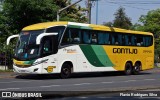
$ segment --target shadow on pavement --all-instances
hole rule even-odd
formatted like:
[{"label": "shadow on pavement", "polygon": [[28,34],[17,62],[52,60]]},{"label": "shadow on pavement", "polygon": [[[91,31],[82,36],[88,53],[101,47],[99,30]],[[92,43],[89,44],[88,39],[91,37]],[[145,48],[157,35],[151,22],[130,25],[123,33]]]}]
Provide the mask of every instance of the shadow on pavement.
[{"label": "shadow on pavement", "polygon": [[[99,77],[105,77],[120,76],[127,76],[122,72],[93,72],[91,73],[75,73],[71,76],[72,80],[74,78],[89,78],[96,77],[94,78]],[[61,79],[60,75],[58,74],[25,74],[23,75],[18,75],[14,78],[21,79],[29,79],[38,80],[42,80],[57,79]],[[144,75],[151,74],[153,73],[146,72],[142,72],[139,74],[137,75]]]}]

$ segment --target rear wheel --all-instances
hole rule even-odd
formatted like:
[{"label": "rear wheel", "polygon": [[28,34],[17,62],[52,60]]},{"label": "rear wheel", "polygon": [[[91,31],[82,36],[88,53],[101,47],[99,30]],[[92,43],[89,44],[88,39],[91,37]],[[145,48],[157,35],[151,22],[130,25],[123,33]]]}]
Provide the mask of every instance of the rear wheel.
[{"label": "rear wheel", "polygon": [[132,65],[130,63],[126,63],[125,66],[125,72],[124,70],[125,75],[131,75],[132,73]]},{"label": "rear wheel", "polygon": [[71,77],[72,70],[71,72],[71,70],[72,66],[70,64],[64,63],[62,67],[60,75],[62,79],[63,77],[63,79]]},{"label": "rear wheel", "polygon": [[133,74],[136,75],[140,73],[140,68],[141,70],[140,65],[139,63],[136,63],[133,69]]}]

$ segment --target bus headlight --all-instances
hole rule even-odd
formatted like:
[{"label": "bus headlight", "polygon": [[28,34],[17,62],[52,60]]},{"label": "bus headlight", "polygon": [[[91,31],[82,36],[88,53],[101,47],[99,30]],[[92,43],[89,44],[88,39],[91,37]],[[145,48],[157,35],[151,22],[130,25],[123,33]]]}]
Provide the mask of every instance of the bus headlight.
[{"label": "bus headlight", "polygon": [[47,59],[43,59],[45,60],[38,61],[33,63],[32,66],[34,66],[45,62],[49,60]]}]

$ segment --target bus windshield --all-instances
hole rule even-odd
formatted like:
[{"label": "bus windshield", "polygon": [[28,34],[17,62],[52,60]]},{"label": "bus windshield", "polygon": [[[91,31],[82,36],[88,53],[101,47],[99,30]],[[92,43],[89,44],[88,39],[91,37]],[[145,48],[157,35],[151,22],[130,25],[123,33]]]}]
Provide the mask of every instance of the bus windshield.
[{"label": "bus windshield", "polygon": [[25,60],[29,59],[33,59],[39,56],[39,47],[40,46],[36,45],[36,37],[40,34],[44,32],[44,30],[35,30],[33,31],[23,31],[20,33],[20,37],[18,42],[17,45],[15,52],[15,53],[14,57],[18,59]]}]

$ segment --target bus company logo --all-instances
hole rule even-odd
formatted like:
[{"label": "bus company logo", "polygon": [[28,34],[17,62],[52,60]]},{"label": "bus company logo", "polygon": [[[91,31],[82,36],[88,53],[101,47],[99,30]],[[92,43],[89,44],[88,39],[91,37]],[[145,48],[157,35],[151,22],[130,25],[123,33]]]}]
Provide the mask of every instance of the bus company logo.
[{"label": "bus company logo", "polygon": [[143,50],[143,53],[152,53],[152,50]]},{"label": "bus company logo", "polygon": [[11,92],[2,92],[2,97],[11,97]]},{"label": "bus company logo", "polygon": [[68,53],[77,53],[77,50],[75,49],[64,49],[62,50]]},{"label": "bus company logo", "polygon": [[138,50],[136,49],[124,48],[113,48],[113,53],[124,54],[137,54],[138,52]]}]

